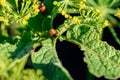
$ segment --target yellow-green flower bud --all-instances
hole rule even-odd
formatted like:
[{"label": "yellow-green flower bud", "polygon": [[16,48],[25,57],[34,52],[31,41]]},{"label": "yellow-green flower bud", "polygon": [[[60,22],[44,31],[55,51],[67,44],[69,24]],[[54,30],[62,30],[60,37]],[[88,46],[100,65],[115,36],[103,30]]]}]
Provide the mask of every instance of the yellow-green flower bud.
[{"label": "yellow-green flower bud", "polygon": [[106,27],[107,26],[109,26],[109,21],[107,20],[105,20],[103,25]]},{"label": "yellow-green flower bud", "polygon": [[83,9],[87,8],[86,7],[85,3],[82,1],[79,3],[79,7]]}]

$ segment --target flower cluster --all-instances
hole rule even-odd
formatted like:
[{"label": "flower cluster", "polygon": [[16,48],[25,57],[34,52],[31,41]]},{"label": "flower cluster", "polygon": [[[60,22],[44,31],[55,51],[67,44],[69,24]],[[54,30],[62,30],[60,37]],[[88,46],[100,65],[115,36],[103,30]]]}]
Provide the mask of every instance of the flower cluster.
[{"label": "flower cluster", "polygon": [[117,13],[114,15],[119,18],[120,18],[120,9],[118,7]]},{"label": "flower cluster", "polygon": [[58,12],[62,14],[65,18],[72,18],[72,16],[70,16],[67,12],[67,6],[68,6],[67,2],[70,3],[68,2],[69,0],[68,1],[66,0],[63,1],[59,1],[61,2],[54,1],[53,4],[59,7],[58,10]]},{"label": "flower cluster", "polygon": [[[62,1],[55,1],[53,2],[53,5],[58,6],[58,13],[59,13],[64,16],[65,18],[73,18],[73,21],[75,21],[75,22],[80,22],[80,21],[77,16],[72,16],[70,15],[71,14],[71,12],[76,12],[77,9],[82,8],[83,9],[83,8],[86,8],[85,2],[86,2],[86,0],[78,0],[78,1],[76,0],[76,1],[73,1],[73,0],[62,0]],[[72,8],[72,11],[71,12],[68,11]],[[71,8],[70,7],[71,7]],[[73,8],[72,7],[73,7]]]},{"label": "flower cluster", "polygon": [[0,0],[0,5],[5,6],[6,0]]},{"label": "flower cluster", "polygon": [[[9,1],[4,0],[0,0],[1,9],[0,14],[0,21],[4,23],[6,25],[13,24],[11,23],[16,23],[24,26],[27,25],[28,21],[27,20],[31,17],[33,17],[37,15],[39,11],[39,5],[40,5],[38,1],[39,0],[26,0],[22,2],[21,2],[19,5],[17,0],[15,0],[16,7],[13,7],[13,4],[9,3]],[[20,5],[21,3],[21,7],[17,7]]]},{"label": "flower cluster", "polygon": [[82,1],[79,3],[79,7],[82,9],[85,9],[86,7],[85,3]]},{"label": "flower cluster", "polygon": [[105,26],[103,27],[109,26],[109,24],[110,24],[108,20],[105,20],[103,25]]},{"label": "flower cluster", "polygon": [[61,14],[66,18],[71,18],[73,17],[68,14],[63,10],[62,12],[61,10]]},{"label": "flower cluster", "polygon": [[[80,22],[81,21],[77,19],[77,21],[76,18],[76,16],[71,16],[71,13],[80,14],[80,16],[82,16],[84,18],[91,18],[95,20],[98,20],[100,17],[100,11],[97,9],[92,8],[94,7],[87,7],[85,3],[86,3],[86,0],[77,0],[79,1],[75,0],[77,1],[67,0],[64,0],[60,1],[55,1],[52,3],[56,6],[58,6],[58,12],[64,16],[66,18],[73,18],[75,21],[75,22],[78,21],[76,22]],[[71,12],[68,11],[71,10]]]},{"label": "flower cluster", "polygon": [[78,16],[73,16],[73,21],[77,23],[80,23],[81,21]]},{"label": "flower cluster", "polygon": [[[16,17],[16,23],[19,24],[25,25],[29,22],[27,20],[31,17],[32,17],[36,16],[39,12],[40,11],[39,8],[39,3],[37,3],[37,0],[36,0],[31,7],[27,8],[29,9],[25,11],[28,11],[26,14],[26,12],[22,15],[19,15],[17,19]],[[16,16],[17,16],[17,15],[16,14]],[[21,16],[22,16],[22,17],[21,18]]]}]

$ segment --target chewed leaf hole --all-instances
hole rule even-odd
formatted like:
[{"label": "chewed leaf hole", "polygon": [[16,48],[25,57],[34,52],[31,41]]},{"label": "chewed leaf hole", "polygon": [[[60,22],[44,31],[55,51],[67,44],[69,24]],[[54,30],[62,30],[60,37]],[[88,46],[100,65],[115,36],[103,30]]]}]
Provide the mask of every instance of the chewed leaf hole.
[{"label": "chewed leaf hole", "polygon": [[40,45],[38,46],[34,49],[34,52],[38,52],[42,46]]}]

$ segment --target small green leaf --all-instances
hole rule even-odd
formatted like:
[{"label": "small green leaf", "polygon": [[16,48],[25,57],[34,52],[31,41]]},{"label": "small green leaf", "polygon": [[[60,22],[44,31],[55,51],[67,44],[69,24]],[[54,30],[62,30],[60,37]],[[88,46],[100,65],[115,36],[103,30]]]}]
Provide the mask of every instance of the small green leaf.
[{"label": "small green leaf", "polygon": [[32,53],[32,61],[35,68],[40,68],[42,69],[44,73],[43,73],[45,77],[49,79],[50,80],[72,80],[71,76],[69,74],[66,69],[62,66],[60,61],[59,60],[57,56],[57,54],[55,50],[55,46],[51,39],[47,39],[47,40],[42,41],[42,48],[37,52]]}]

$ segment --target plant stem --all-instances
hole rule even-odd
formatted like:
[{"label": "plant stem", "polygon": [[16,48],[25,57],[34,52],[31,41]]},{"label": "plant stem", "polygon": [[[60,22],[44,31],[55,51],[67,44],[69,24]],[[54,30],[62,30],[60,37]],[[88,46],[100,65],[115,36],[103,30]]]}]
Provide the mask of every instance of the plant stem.
[{"label": "plant stem", "polygon": [[108,27],[112,34],[116,42],[120,45],[120,40],[117,35],[115,31],[111,25],[110,27]]}]

